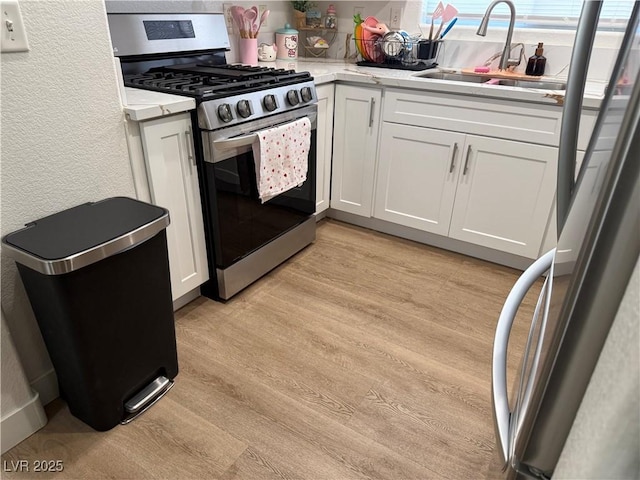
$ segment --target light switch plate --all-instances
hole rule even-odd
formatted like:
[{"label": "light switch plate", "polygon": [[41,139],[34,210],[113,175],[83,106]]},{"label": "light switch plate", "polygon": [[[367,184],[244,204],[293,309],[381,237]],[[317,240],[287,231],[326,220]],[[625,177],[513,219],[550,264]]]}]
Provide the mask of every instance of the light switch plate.
[{"label": "light switch plate", "polygon": [[2,53],[11,52],[22,52],[29,51],[29,47],[26,33],[19,5],[17,0],[2,0],[0,3],[0,12],[1,16],[0,25],[1,32],[0,39],[0,50]]},{"label": "light switch plate", "polygon": [[401,25],[402,13],[402,8],[398,7],[391,7],[390,12],[390,18],[389,27],[393,29],[400,29]]},{"label": "light switch plate", "polygon": [[226,27],[230,32],[233,28],[233,19],[231,14],[230,9],[233,4],[231,3],[223,3],[223,8],[225,19]]},{"label": "light switch plate", "polygon": [[[259,12],[258,19],[259,21],[264,11],[267,10],[267,5],[259,5],[258,8]],[[261,27],[267,27],[268,25],[268,16],[262,24]]]}]

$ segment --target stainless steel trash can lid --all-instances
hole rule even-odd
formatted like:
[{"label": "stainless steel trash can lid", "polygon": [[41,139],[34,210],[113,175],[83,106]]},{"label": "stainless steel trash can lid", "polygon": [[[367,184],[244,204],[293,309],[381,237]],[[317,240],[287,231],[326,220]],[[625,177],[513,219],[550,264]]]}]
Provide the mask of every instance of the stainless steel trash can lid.
[{"label": "stainless steel trash can lid", "polygon": [[2,240],[3,250],[17,262],[46,275],[56,275],[71,272],[128,249],[154,236],[169,225],[169,213],[166,209],[127,197],[113,197],[100,201],[83,204],[43,218],[27,224],[24,228],[6,235]]}]

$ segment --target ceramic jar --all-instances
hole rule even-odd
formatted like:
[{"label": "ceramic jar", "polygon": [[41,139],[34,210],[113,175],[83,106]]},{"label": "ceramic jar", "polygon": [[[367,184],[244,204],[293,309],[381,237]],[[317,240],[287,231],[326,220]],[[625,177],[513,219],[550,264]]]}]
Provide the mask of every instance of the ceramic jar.
[{"label": "ceramic jar", "polygon": [[276,30],[275,37],[276,37],[277,53],[277,59],[282,60],[297,60],[298,56],[298,48],[299,32],[291,27],[291,25],[287,23],[283,28]]}]

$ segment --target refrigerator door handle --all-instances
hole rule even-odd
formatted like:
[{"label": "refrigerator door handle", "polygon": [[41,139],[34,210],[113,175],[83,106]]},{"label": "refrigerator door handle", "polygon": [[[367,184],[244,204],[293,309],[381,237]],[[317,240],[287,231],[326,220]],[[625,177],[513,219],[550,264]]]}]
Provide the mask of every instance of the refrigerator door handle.
[{"label": "refrigerator door handle", "polygon": [[[537,376],[543,349],[543,341],[547,327],[554,267],[553,263],[549,270],[536,305],[532,323],[526,345],[524,355],[525,363],[529,357],[532,348],[535,348],[530,364],[530,368],[527,375],[525,369],[521,373],[520,382],[518,392],[518,397],[515,404],[514,411],[511,415],[510,450],[510,455],[514,455],[518,458],[518,452],[516,443],[519,439],[519,431],[526,411],[531,398],[534,382]],[[537,324],[539,324],[539,330],[536,345],[534,345]]]},{"label": "refrigerator door handle", "polygon": [[558,155],[557,202],[557,236],[559,237],[565,222],[568,211],[575,182],[576,153],[578,140],[578,135],[583,98],[589,63],[601,8],[603,1],[586,1],[583,5],[576,33],[570,64],[561,125]]},{"label": "refrigerator door handle", "polygon": [[520,304],[531,287],[543,274],[552,267],[556,249],[552,249],[533,263],[530,267],[526,269],[516,282],[509,294],[502,309],[498,320],[494,342],[492,364],[492,400],[497,444],[499,453],[504,467],[509,459],[509,431],[511,415],[508,399],[507,386],[507,350],[511,328]]}]

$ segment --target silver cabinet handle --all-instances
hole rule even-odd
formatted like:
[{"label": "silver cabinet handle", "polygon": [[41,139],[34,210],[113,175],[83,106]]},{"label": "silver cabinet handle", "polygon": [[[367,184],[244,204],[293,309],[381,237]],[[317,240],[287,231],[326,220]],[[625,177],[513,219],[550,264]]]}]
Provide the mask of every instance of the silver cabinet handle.
[{"label": "silver cabinet handle", "polygon": [[541,275],[551,268],[556,250],[552,249],[533,263],[530,267],[526,269],[516,282],[509,294],[504,304],[497,323],[496,332],[494,340],[492,359],[492,401],[496,434],[499,453],[504,465],[507,461],[509,454],[509,436],[511,412],[509,408],[507,388],[507,350],[511,328],[520,304],[531,287]]},{"label": "silver cabinet handle", "polygon": [[193,151],[194,147],[193,142],[193,137],[191,129],[191,127],[189,127],[189,129],[185,131],[186,142],[187,144],[188,160],[193,162],[194,165],[196,165],[195,161],[195,157]]},{"label": "silver cabinet handle", "polygon": [[370,111],[369,124],[369,128],[371,128],[373,124],[374,118],[375,98],[372,97],[370,103]]},{"label": "silver cabinet handle", "polygon": [[468,166],[470,158],[471,152],[471,145],[469,145],[467,149],[467,152],[464,166],[463,171],[463,175],[467,175],[466,174],[468,170]]},{"label": "silver cabinet handle", "polygon": [[458,146],[457,142],[454,143],[453,152],[451,158],[449,173],[452,173],[454,169],[455,163],[455,159],[458,147]]}]

